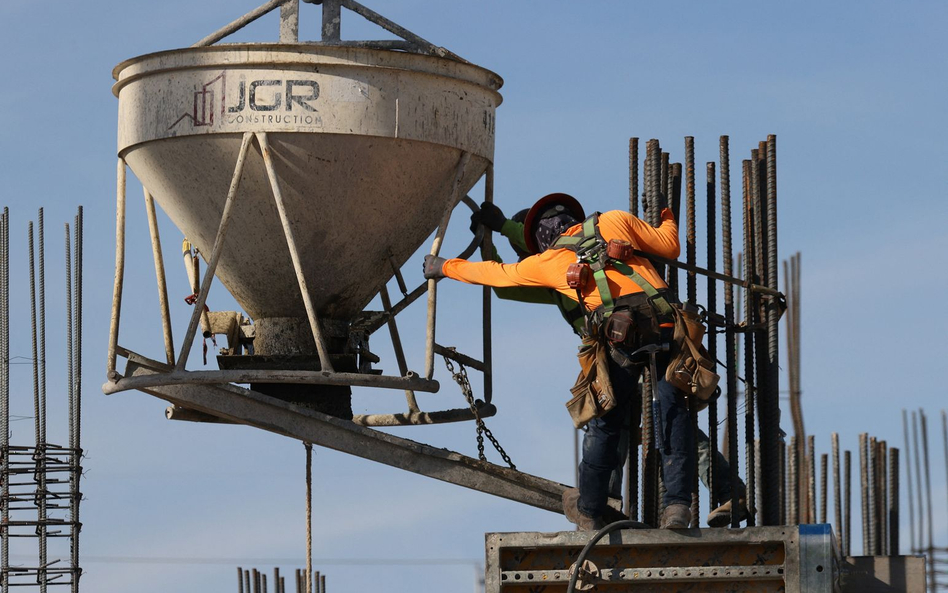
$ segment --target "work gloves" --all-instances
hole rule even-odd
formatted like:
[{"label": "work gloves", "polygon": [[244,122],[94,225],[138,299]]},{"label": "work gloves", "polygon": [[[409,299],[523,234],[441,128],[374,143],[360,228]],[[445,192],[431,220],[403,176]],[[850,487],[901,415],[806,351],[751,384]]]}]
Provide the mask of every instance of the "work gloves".
[{"label": "work gloves", "polygon": [[490,229],[495,232],[500,232],[507,219],[500,208],[489,202],[484,201],[479,208],[481,209],[471,214],[471,232],[476,232],[477,225],[482,225]]},{"label": "work gloves", "polygon": [[443,271],[443,267],[446,259],[441,257],[430,255],[426,255],[424,259],[423,270],[424,277],[427,279],[437,279],[445,277]]}]

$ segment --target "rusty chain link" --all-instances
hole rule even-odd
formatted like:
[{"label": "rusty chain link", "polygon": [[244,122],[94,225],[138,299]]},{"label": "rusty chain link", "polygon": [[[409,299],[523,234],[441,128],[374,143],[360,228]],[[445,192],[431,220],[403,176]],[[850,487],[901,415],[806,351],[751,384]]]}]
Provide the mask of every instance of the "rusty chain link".
[{"label": "rusty chain link", "polygon": [[444,360],[448,371],[452,376],[453,380],[458,384],[475,418],[476,423],[478,456],[481,461],[488,461],[484,452],[484,435],[488,438],[492,445],[509,467],[515,471],[516,467],[506,452],[481,419],[465,367],[462,363],[458,362],[459,369],[456,373],[452,360],[445,356]]}]

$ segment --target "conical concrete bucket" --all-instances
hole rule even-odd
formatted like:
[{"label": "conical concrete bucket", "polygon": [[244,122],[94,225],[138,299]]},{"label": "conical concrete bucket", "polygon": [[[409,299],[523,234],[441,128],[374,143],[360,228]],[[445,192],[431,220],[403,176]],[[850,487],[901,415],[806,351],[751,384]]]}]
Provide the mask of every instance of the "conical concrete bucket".
[{"label": "conical concrete bucket", "polygon": [[[245,132],[266,133],[275,171],[314,306],[322,318],[347,321],[363,309],[390,277],[436,228],[450,200],[457,202],[476,182],[493,158],[495,109],[501,101],[499,76],[473,65],[435,57],[381,50],[324,46],[251,44],[196,48],[156,53],[128,60],[115,68],[114,92],[119,100],[118,152],[180,230],[207,258],[212,250]],[[307,317],[259,145],[254,142],[246,158],[216,274],[252,318]],[[451,191],[460,172],[458,191]]]}]

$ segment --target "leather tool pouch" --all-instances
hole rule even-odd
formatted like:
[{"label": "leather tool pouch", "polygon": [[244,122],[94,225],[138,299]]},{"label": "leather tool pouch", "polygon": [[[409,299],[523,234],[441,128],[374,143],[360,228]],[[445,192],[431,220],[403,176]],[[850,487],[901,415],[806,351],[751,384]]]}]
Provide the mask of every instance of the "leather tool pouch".
[{"label": "leather tool pouch", "polygon": [[[665,376],[666,380],[687,395],[696,397],[703,401],[709,400],[716,390],[720,377],[714,370],[714,362],[699,340],[704,335],[704,326],[695,314],[676,309],[673,349]],[[700,338],[696,342],[691,336]]]},{"label": "leather tool pouch", "polygon": [[578,356],[581,369],[575,384],[570,390],[573,397],[565,404],[576,428],[581,428],[594,418],[600,417],[612,410],[617,405],[609,375],[607,355],[607,348],[600,340],[590,337],[583,339]]},{"label": "leather tool pouch", "polygon": [[629,311],[615,311],[607,320],[604,329],[606,339],[611,343],[615,345],[624,344],[631,338],[630,334],[634,331],[635,327],[634,321],[632,315]]}]

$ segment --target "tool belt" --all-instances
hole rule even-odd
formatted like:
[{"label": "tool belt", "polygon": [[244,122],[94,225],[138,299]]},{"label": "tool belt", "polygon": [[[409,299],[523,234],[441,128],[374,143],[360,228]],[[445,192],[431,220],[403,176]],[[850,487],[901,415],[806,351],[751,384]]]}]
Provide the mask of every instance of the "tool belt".
[{"label": "tool belt", "polygon": [[603,416],[617,406],[609,373],[607,346],[597,336],[584,336],[577,356],[581,369],[574,386],[570,389],[572,397],[565,405],[577,429],[581,428],[593,419]]},{"label": "tool belt", "polygon": [[715,395],[720,377],[714,370],[715,363],[702,344],[705,327],[696,310],[684,307],[674,306],[674,331],[672,341],[672,349],[664,379],[691,398],[695,398],[706,403]]},{"label": "tool belt", "polygon": [[[623,368],[642,367],[648,362],[648,357],[630,357],[628,353],[636,351],[645,346],[671,341],[673,337],[674,316],[662,315],[653,304],[653,298],[643,293],[635,293],[617,298],[612,313],[602,322],[602,307],[597,308],[590,315],[590,332],[599,336],[608,347],[611,358]],[[673,294],[662,288],[657,294],[669,302],[673,301]]]}]

